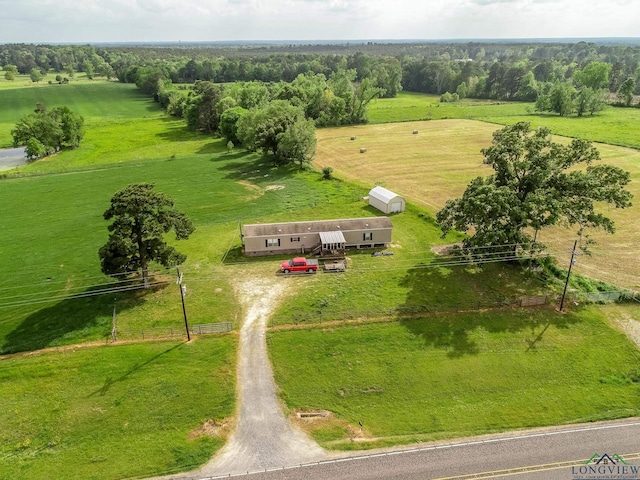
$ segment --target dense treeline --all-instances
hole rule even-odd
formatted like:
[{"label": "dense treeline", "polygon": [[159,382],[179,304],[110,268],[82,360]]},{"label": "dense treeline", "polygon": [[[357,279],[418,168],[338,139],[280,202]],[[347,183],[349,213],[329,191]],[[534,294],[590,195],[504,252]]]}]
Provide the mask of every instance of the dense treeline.
[{"label": "dense treeline", "polygon": [[299,163],[302,168],[312,160],[315,150],[315,126],[354,124],[366,122],[366,108],[369,102],[383,94],[385,89],[375,86],[373,79],[367,77],[356,83],[356,71],[352,69],[342,70],[331,75],[328,79],[322,74],[301,74],[291,82],[237,82],[224,84],[198,80],[189,88],[182,86],[175,87],[158,67],[143,67],[137,73],[137,85],[143,92],[153,96],[169,114],[183,118],[190,128],[212,134],[219,134],[227,140],[230,149],[239,144],[250,150],[271,154],[282,164]]},{"label": "dense treeline", "polygon": [[120,82],[134,83],[145,93],[152,96],[171,114],[185,119],[189,127],[225,137],[231,147],[240,144],[250,149],[271,153],[283,163],[309,161],[315,148],[313,126],[354,124],[366,122],[366,105],[376,97],[393,97],[403,90],[441,95],[441,101],[456,101],[464,97],[535,102],[535,110],[567,115],[595,114],[607,102],[627,106],[637,104],[635,97],[640,91],[640,46],[586,43],[454,43],[382,44],[371,42],[355,45],[170,46],[104,47],[69,45],[60,46],[16,44],[0,46],[0,63],[9,81],[18,73],[30,74],[33,81],[39,81],[49,73],[64,73],[73,78],[74,72],[82,72],[90,79],[96,77],[117,78]]},{"label": "dense treeline", "polygon": [[615,94],[625,82],[633,82],[633,93],[639,93],[640,46],[600,45],[593,43],[472,43],[381,44],[370,42],[365,44],[343,45],[294,45],[215,47],[101,47],[69,45],[60,46],[15,44],[0,46],[0,66],[15,65],[19,73],[28,74],[35,68],[45,72],[68,73],[83,72],[91,76],[116,77],[123,82],[135,83],[139,67],[159,66],[173,83],[191,83],[202,80],[218,83],[240,81],[291,82],[301,74],[322,74],[327,77],[340,70],[356,69],[356,82],[366,77],[376,77],[377,86],[385,89],[385,96],[392,96],[401,89],[434,94],[455,93],[484,98],[535,100],[539,82],[571,81],[573,74],[595,61],[611,65],[606,88]]}]

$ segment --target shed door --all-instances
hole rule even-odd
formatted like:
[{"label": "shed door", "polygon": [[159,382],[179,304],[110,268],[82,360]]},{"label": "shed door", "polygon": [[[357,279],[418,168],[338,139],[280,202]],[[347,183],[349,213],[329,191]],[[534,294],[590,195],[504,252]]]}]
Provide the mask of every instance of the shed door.
[{"label": "shed door", "polygon": [[395,202],[391,204],[391,207],[390,212],[392,213],[401,212],[402,210],[402,202]]}]

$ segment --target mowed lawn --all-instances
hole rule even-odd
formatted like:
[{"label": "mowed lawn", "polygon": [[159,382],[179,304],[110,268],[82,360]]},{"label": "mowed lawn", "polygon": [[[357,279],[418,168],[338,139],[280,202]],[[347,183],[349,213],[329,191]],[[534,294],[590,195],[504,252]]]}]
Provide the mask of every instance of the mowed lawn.
[{"label": "mowed lawn", "polygon": [[352,450],[489,433],[514,429],[636,416],[640,414],[640,353],[623,334],[610,328],[602,313],[595,307],[563,315],[551,310],[525,310],[436,316],[384,323],[269,332],[268,340],[276,381],[282,390],[282,397],[292,411],[330,411],[332,416],[325,418],[301,423],[320,444],[329,449]]},{"label": "mowed lawn", "polygon": [[165,342],[73,349],[4,358],[0,362],[0,459],[0,478],[42,480],[57,478],[69,480],[139,478],[193,469],[204,463],[224,444],[234,412],[236,336],[200,338],[190,343]]},{"label": "mowed lawn", "polygon": [[[483,164],[481,150],[491,144],[493,132],[500,127],[490,123],[460,119],[432,121],[396,123],[317,130],[318,144],[315,165],[319,168],[331,165],[338,177],[356,182],[369,188],[376,184],[380,184],[404,196],[417,205],[427,208],[432,214],[441,208],[447,200],[459,197],[473,177],[490,175],[494,171]],[[635,195],[636,201],[632,208],[621,210],[604,210],[616,221],[617,231],[615,235],[606,235],[600,232],[592,232],[592,236],[597,242],[592,255],[579,257],[576,272],[629,288],[640,289],[640,263],[635,258],[640,246],[640,207],[637,201],[640,196],[640,152],[633,149],[602,144],[597,144],[604,162],[616,165],[631,172],[632,182],[628,188]],[[566,255],[566,247],[572,246],[576,230],[558,229],[541,232],[538,239],[551,247],[551,251],[561,262]],[[561,137],[555,137],[555,141],[569,141]],[[366,148],[366,153],[360,153],[360,148]],[[349,140],[354,135],[357,140]]]}]

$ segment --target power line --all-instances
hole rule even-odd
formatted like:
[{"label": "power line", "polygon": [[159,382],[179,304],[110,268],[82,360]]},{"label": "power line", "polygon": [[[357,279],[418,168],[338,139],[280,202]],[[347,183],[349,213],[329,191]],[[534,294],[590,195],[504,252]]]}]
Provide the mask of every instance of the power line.
[{"label": "power line", "polygon": [[[53,285],[64,284],[68,282],[69,278],[59,281],[51,281],[47,280],[42,282],[32,284],[20,285],[16,285],[9,287],[1,287],[0,291],[7,290],[16,290],[24,288],[35,287],[46,285]],[[109,284],[106,283],[98,283],[100,284],[84,285],[77,287],[71,287],[68,289],[61,289],[60,291],[98,287]],[[151,276],[167,275],[172,267],[168,267],[163,271],[155,271],[149,272]],[[71,277],[78,280],[90,280],[100,278],[104,279],[107,276],[103,274],[99,276],[81,277]],[[130,275],[139,273],[138,269],[133,271],[110,275],[116,277]],[[138,279],[125,279],[118,282],[132,282]]]},{"label": "power line", "polygon": [[[41,295],[42,293],[25,294],[2,298],[0,301],[5,301],[4,303],[0,303],[0,308],[20,307],[63,300],[70,300],[110,294],[141,289],[146,287],[139,284],[128,285],[116,284],[109,284],[113,286],[92,292],[81,292],[70,295],[52,295],[42,298],[37,298],[17,300],[6,302],[5,300],[9,300],[17,298]],[[468,259],[455,261],[433,262],[429,264],[405,265],[397,265],[391,268],[370,268],[350,269],[359,273],[373,271],[405,270],[408,268],[437,268],[451,266],[468,265],[474,263],[478,260]],[[518,259],[526,259],[531,257],[504,256],[504,251],[501,256],[497,258],[485,258],[480,262],[487,263],[491,263],[512,261]],[[199,277],[195,276],[190,279],[197,282],[214,279],[219,279],[219,277]],[[163,285],[167,285],[169,281],[159,281],[151,284],[151,286]],[[46,292],[47,294],[63,292],[67,290],[59,290],[52,292]],[[75,287],[76,290],[84,287]]]},{"label": "power line", "polygon": [[[84,292],[71,295],[66,295],[43,297],[45,298],[16,301],[4,303],[0,303],[0,308],[20,307],[44,303],[48,303],[56,301],[61,301],[72,300],[91,297],[112,294],[121,292],[138,290],[148,288],[143,285],[140,284],[136,285],[128,285],[90,292]],[[147,285],[150,287],[155,286],[166,285],[170,283],[169,281],[163,281],[159,282],[154,282]]]},{"label": "power line", "polygon": [[[500,244],[502,245],[470,247],[465,251],[486,251],[492,249],[501,249],[496,251],[470,255],[463,253],[442,257],[404,258],[390,265],[370,265],[363,267],[353,267],[349,270],[361,273],[452,267],[476,264],[497,263],[535,259],[548,256],[548,252],[540,252],[523,256],[515,253],[515,247],[521,247],[525,252],[527,244]],[[77,299],[142,289],[145,286],[138,284],[132,284],[138,279],[130,279],[117,283],[87,285],[45,292],[29,293],[0,298],[0,308],[19,307],[56,301]],[[213,280],[220,280],[220,276],[198,276],[198,272],[192,271],[186,272],[192,274],[191,281],[198,282]],[[91,292],[80,292],[69,295],[50,295],[52,294],[103,286],[107,287]],[[0,288],[0,290],[12,290],[52,284],[48,282],[35,284]],[[151,284],[152,286],[167,285],[169,281],[159,281]],[[168,275],[169,267],[165,271],[153,272],[154,275]],[[245,262],[235,262],[227,265],[250,265]],[[84,279],[104,278],[104,276],[93,276]],[[48,297],[36,298],[30,298],[44,294]],[[119,275],[127,275],[138,271],[124,273]],[[424,253],[424,251],[414,251],[418,253]],[[21,299],[7,302],[13,299]]]}]

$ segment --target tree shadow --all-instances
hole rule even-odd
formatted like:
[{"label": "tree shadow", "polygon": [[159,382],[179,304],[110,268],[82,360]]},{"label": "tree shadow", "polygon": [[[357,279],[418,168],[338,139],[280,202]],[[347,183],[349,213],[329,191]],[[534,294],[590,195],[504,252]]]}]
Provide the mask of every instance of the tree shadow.
[{"label": "tree shadow", "polygon": [[[442,268],[415,268],[409,271],[400,284],[409,289],[404,306],[408,311],[425,312],[422,316],[402,320],[401,324],[414,335],[422,337],[426,346],[447,350],[448,358],[458,358],[467,355],[479,355],[480,347],[472,337],[475,332],[482,330],[490,334],[530,332],[531,338],[524,339],[522,349],[527,352],[533,351],[551,325],[557,328],[566,328],[580,320],[575,316],[564,315],[547,308],[541,309],[514,309],[510,310],[506,307],[514,300],[486,284],[484,276],[491,275],[491,271],[476,271],[461,266]],[[501,307],[505,307],[500,313],[482,310]]]},{"label": "tree shadow", "polygon": [[[12,331],[6,335],[4,343],[0,348],[0,354],[4,354],[37,350],[52,346],[75,343],[98,338],[104,339],[111,333],[112,319],[115,297],[112,293],[99,295],[105,286],[89,288],[81,293],[83,297],[64,300],[36,311],[29,315]],[[122,292],[117,294],[117,306],[118,312],[135,307],[144,303],[145,292],[139,290],[132,292]]]},{"label": "tree shadow", "polygon": [[[224,162],[241,159],[250,155],[250,152],[236,150],[229,152],[223,150],[215,149],[212,147],[205,146],[196,153],[219,153],[220,155],[210,158],[210,162]],[[209,149],[210,151],[205,151]]]},{"label": "tree shadow", "polygon": [[182,346],[181,342],[153,356],[144,362],[135,364],[131,369],[119,377],[117,378],[107,377],[102,387],[91,393],[86,397],[89,398],[97,395],[102,396],[106,395],[112,386],[127,379],[132,374],[140,370],[144,367],[152,363],[161,357]]},{"label": "tree shadow", "polygon": [[[290,177],[300,169],[297,165],[280,165],[276,163],[272,155],[264,155],[258,156],[249,152],[241,154],[236,158],[245,158],[245,161],[239,162],[231,162],[220,167],[221,172],[226,170],[227,174],[225,178],[236,181],[241,180],[249,180],[254,181],[258,180],[271,182]],[[225,155],[224,159],[233,158],[235,157]]]},{"label": "tree shadow", "polygon": [[199,141],[205,138],[210,138],[213,144],[220,144],[220,151],[224,151],[226,143],[221,139],[205,133],[189,129],[184,122],[174,117],[165,116],[159,119],[161,121],[166,124],[164,130],[157,133],[156,136],[161,139],[171,142],[194,141]]}]

